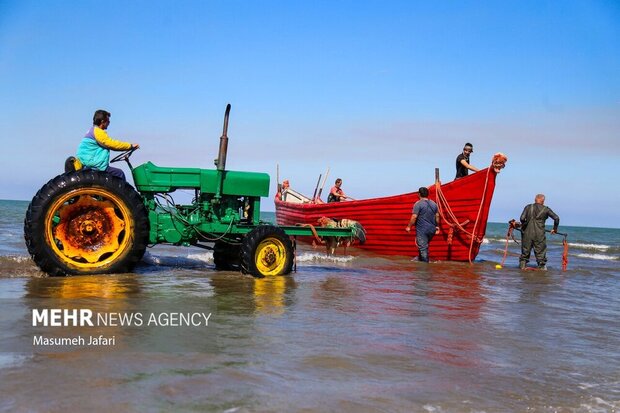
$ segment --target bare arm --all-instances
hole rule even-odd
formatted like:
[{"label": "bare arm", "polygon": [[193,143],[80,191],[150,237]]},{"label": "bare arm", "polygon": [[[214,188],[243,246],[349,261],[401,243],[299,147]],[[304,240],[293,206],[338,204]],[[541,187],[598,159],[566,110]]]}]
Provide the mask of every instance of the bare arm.
[{"label": "bare arm", "polygon": [[463,158],[460,162],[464,167],[470,170],[476,172],[480,170],[474,166],[470,164],[464,159]]},{"label": "bare arm", "polygon": [[344,192],[340,189],[332,188],[332,191],[331,189],[330,193],[339,200],[345,199],[351,197],[346,196]]},{"label": "bare arm", "polygon": [[410,231],[412,226],[415,225],[417,218],[417,214],[412,214],[412,215],[410,219],[409,223],[405,229],[408,233]]}]

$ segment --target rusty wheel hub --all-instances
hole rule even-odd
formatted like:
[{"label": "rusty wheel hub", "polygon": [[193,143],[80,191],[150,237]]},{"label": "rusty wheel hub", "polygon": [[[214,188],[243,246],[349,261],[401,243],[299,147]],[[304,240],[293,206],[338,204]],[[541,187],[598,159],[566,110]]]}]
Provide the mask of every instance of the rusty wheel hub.
[{"label": "rusty wheel hub", "polygon": [[276,261],[276,255],[273,249],[274,248],[265,248],[267,249],[263,252],[263,256],[261,257],[262,261],[265,266],[272,266]]},{"label": "rusty wheel hub", "polygon": [[63,252],[67,257],[83,259],[90,263],[98,262],[102,255],[115,252],[119,247],[119,237],[125,226],[124,221],[117,216],[114,204],[107,200],[100,200],[87,195],[81,195],[76,202],[62,205],[58,210],[60,221],[54,230],[54,237],[63,244]]}]

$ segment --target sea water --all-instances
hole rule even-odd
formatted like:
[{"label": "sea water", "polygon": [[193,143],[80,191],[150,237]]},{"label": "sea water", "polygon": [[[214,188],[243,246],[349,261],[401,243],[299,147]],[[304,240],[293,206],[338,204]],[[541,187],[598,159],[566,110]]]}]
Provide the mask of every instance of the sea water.
[{"label": "sea water", "polygon": [[[510,239],[504,268],[496,269],[505,252],[507,224],[490,222],[480,253],[474,263],[419,263],[408,257],[379,256],[353,249],[329,257],[321,250],[301,245],[297,257],[297,272],[290,276],[259,279],[233,272],[215,272],[211,252],[193,248],[158,246],[150,249],[132,274],[49,278],[40,272],[29,257],[23,240],[23,223],[27,202],[0,200],[0,411],[214,411],[241,412],[326,411],[349,412],[381,411],[426,412],[611,412],[620,409],[620,230],[561,226],[560,230],[569,234],[568,271],[561,272],[562,236],[548,236],[548,272],[517,270],[519,246]],[[32,346],[32,338],[40,333],[30,318],[33,309],[86,309],[116,324],[92,327],[68,326],[43,333],[56,337],[81,337],[99,344],[60,348]],[[146,325],[151,315],[168,320],[191,316],[204,321],[198,326]],[[101,344],[103,338],[113,338],[114,344]],[[263,217],[273,221],[273,212]]]}]

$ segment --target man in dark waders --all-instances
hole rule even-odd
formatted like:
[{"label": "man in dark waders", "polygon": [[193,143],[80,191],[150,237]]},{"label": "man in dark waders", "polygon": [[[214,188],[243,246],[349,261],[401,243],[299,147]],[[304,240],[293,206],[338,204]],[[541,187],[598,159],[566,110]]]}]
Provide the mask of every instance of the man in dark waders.
[{"label": "man in dark waders", "polygon": [[415,224],[416,232],[416,241],[419,252],[419,261],[424,262],[429,262],[429,245],[434,235],[439,233],[439,216],[437,204],[433,201],[428,199],[429,191],[427,187],[420,187],[419,192],[420,200],[414,204],[413,211],[410,221],[405,229],[408,233]]},{"label": "man in dark waders", "polygon": [[544,205],[545,197],[542,193],[535,196],[535,203],[526,206],[523,211],[520,217],[522,234],[522,253],[520,257],[519,265],[520,269],[525,269],[530,257],[532,248],[533,248],[539,269],[546,270],[546,264],[547,260],[546,255],[547,248],[546,244],[545,227],[545,221],[551,217],[554,221],[553,229],[550,231],[552,235],[557,232],[560,219],[550,208]]}]

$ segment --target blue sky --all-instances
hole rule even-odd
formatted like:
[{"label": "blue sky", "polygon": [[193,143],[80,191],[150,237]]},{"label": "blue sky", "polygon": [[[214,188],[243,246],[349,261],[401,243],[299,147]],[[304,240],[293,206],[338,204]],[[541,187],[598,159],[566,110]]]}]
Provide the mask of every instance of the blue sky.
[{"label": "blue sky", "polygon": [[[620,4],[616,1],[493,1],[489,2],[369,1],[330,2],[154,1],[0,1],[0,134],[3,144],[0,166],[0,199],[30,199],[46,181],[61,172],[65,157],[74,153],[97,108],[112,111],[111,137],[142,144],[132,159],[137,164],[150,160],[159,165],[211,168],[215,159],[225,103],[232,103],[228,169],[270,172],[274,188],[276,164],[280,164],[280,175],[302,192],[311,193],[319,174],[330,168],[329,183],[341,176],[345,191],[358,199],[407,192],[432,183],[436,166],[445,182],[454,177],[454,160],[467,140],[474,144],[473,165],[488,166],[495,151],[505,152],[510,160],[499,176],[489,220],[503,223],[516,216],[540,191],[565,225],[620,227],[620,195],[616,177],[620,154]],[[264,210],[273,210],[271,199],[264,199]]]}]

